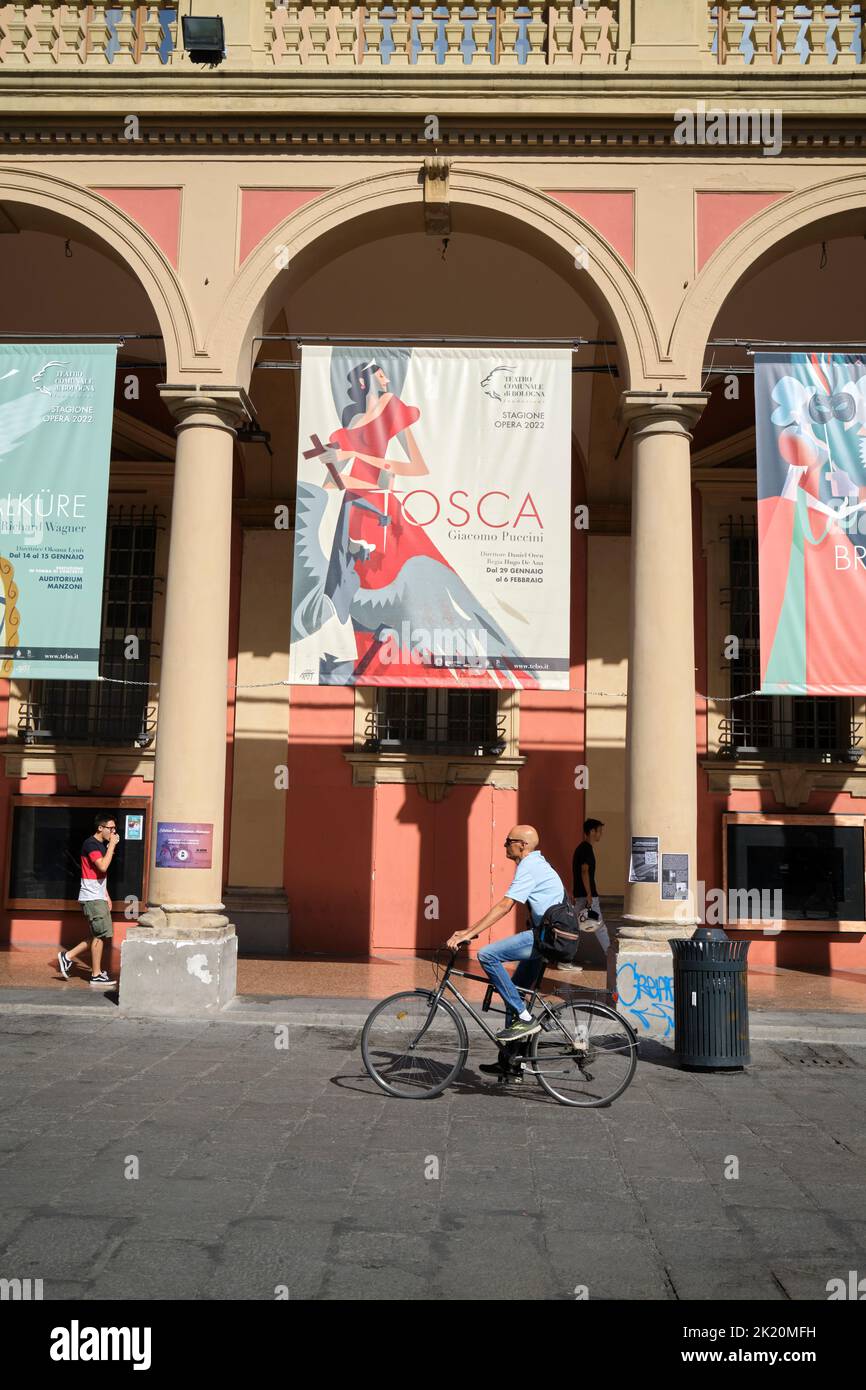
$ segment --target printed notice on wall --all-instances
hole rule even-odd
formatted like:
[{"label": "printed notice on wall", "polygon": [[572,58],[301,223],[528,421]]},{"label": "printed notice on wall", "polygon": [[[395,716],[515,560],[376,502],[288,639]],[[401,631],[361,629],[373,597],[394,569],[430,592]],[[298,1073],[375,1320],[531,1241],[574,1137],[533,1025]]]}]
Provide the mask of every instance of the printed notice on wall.
[{"label": "printed notice on wall", "polygon": [[663,853],[661,857],[661,899],[666,900],[684,900],[688,899],[689,883],[689,854],[669,853]]},{"label": "printed notice on wall", "polygon": [[212,865],[213,824],[204,823],[167,823],[159,822],[157,828],[156,867],[176,869],[210,869]]},{"label": "printed notice on wall", "polygon": [[631,849],[629,871],[629,883],[657,883],[659,872],[659,838],[650,836],[636,836],[631,838]]}]

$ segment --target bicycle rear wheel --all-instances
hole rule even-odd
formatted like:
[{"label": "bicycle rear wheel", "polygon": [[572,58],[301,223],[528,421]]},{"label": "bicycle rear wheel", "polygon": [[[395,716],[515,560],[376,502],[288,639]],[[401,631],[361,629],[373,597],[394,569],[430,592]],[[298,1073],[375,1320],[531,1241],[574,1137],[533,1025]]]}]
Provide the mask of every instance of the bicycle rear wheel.
[{"label": "bicycle rear wheel", "polygon": [[551,1010],[555,1021],[549,1021],[548,1027],[532,1037],[529,1052],[529,1064],[543,1088],[560,1103],[580,1107],[596,1107],[608,1105],[625,1090],[633,1078],[637,1062],[637,1039],[626,1021],[608,1006],[588,1001],[565,1002]]},{"label": "bicycle rear wheel", "polygon": [[437,1096],[453,1082],[464,1067],[468,1053],[468,1037],[464,1022],[449,1003],[441,998],[433,1008],[434,995],[432,991],[413,991],[394,995],[377,1005],[366,1020],[361,1037],[362,1058],[370,1076],[388,1095],[409,1099],[428,1099]]}]

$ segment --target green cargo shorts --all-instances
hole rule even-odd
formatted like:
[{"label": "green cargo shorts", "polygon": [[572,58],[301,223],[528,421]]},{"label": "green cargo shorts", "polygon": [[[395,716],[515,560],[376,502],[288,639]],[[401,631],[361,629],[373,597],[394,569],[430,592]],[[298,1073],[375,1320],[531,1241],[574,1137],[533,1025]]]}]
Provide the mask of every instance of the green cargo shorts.
[{"label": "green cargo shorts", "polygon": [[110,940],[113,936],[113,924],[107,901],[100,899],[81,902],[83,912],[89,923],[92,936]]}]

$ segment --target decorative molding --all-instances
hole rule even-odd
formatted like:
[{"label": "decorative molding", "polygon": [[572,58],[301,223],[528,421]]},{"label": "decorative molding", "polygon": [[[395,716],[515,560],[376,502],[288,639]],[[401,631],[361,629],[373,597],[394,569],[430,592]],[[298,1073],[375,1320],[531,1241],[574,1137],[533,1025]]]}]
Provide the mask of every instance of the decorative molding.
[{"label": "decorative molding", "polygon": [[83,748],[42,747],[26,747],[20,752],[3,751],[6,777],[20,781],[32,776],[65,777],[73,789],[84,792],[100,789],[107,777],[118,776],[136,777],[151,784],[154,779],[154,750],[135,751]]},{"label": "decorative molding", "polygon": [[449,189],[450,162],[446,159],[435,156],[425,158],[423,168],[424,215],[425,234],[448,238],[451,233],[451,213]]},{"label": "decorative molding", "polygon": [[352,785],[369,787],[384,784],[414,784],[425,799],[432,802],[442,801],[452,785],[484,785],[506,790],[518,790],[518,774],[526,759],[522,757],[482,756],[463,758],[446,755],[433,755],[354,751],[343,754],[352,769]]},{"label": "decorative molding", "polygon": [[[156,149],[186,153],[197,159],[259,152],[315,152],[355,158],[364,150],[389,150],[422,157],[430,153],[421,122],[413,112],[402,119],[393,117],[395,103],[402,101],[414,108],[419,97],[462,103],[465,113],[450,117],[438,143],[448,151],[569,155],[588,153],[630,158],[658,154],[682,159],[682,147],[674,142],[671,116],[653,112],[630,119],[611,114],[600,128],[598,107],[564,117],[560,110],[567,102],[570,112],[576,95],[573,80],[565,89],[530,92],[525,88],[536,79],[523,74],[488,91],[475,77],[470,89],[447,90],[451,85],[444,75],[429,84],[404,83],[390,76],[386,88],[380,78],[373,89],[351,82],[359,114],[325,124],[320,117],[297,114],[299,93],[291,92],[291,113],[284,119],[243,117],[227,98],[219,117],[194,110],[201,100],[198,86],[188,115],[172,120],[142,112],[141,138],[132,143],[123,136],[123,123],[110,108],[102,121],[90,114],[80,118],[30,115],[27,121],[0,113],[0,146],[9,151],[33,148],[45,153],[57,149],[79,152],[116,150],[132,161]],[[838,158],[862,159],[866,143],[863,127],[850,112],[829,119],[821,130],[815,118],[802,115],[802,100],[790,103],[800,108],[796,116],[784,111],[783,153],[794,156],[823,152]],[[549,108],[516,124],[513,112],[515,95]],[[737,158],[766,167],[760,146],[748,144],[738,149]],[[730,160],[729,146],[701,146],[701,160]],[[634,94],[605,90],[601,97],[611,110]],[[340,77],[328,74],[335,102],[346,97]],[[37,108],[37,92],[30,86],[20,95],[32,114]],[[273,109],[275,76],[260,96]],[[310,106],[329,100],[318,82],[316,94],[308,98]],[[1,95],[13,96],[9,77],[5,74]],[[579,82],[582,99],[588,97],[586,77]],[[490,115],[495,103],[502,102],[502,115]],[[383,101],[381,117],[372,108],[378,98]],[[826,91],[820,99],[831,104],[834,96]],[[480,101],[486,109],[484,115],[474,116]],[[684,103],[694,99],[692,90],[682,95]],[[842,96],[853,99],[848,82]]]},{"label": "decorative molding", "polygon": [[827,791],[866,799],[866,768],[851,764],[829,763],[810,764],[739,759],[730,761],[708,758],[700,760],[700,765],[707,774],[709,792],[728,795],[738,791],[770,791],[778,805],[793,809],[806,805],[815,791]]},{"label": "decorative molding", "polygon": [[353,771],[353,786],[369,786],[398,783],[417,785],[420,794],[430,801],[442,801],[451,785],[487,785],[509,790],[518,790],[518,774],[526,759],[519,755],[519,691],[500,691],[497,696],[497,722],[506,748],[500,756],[370,750],[364,746],[369,730],[369,720],[376,707],[377,690],[373,687],[355,687],[353,750],[344,754]]}]

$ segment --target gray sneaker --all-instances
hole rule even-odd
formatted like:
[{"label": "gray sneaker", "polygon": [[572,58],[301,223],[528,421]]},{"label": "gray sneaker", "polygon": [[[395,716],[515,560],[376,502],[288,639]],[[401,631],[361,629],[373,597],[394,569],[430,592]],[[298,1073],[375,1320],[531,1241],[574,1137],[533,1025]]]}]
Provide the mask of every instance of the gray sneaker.
[{"label": "gray sneaker", "polygon": [[529,1037],[541,1030],[541,1023],[537,1020],[524,1021],[519,1018],[508,1027],[496,1034],[497,1041],[501,1043],[516,1042]]}]

